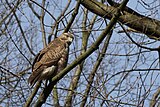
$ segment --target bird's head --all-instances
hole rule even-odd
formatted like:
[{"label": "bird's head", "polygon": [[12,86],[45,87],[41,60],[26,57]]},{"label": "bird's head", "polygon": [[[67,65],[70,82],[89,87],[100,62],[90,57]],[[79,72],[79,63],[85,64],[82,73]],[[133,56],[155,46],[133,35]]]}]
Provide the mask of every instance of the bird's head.
[{"label": "bird's head", "polygon": [[69,33],[64,33],[59,37],[61,41],[63,41],[69,45],[71,44],[74,38],[73,34]]}]

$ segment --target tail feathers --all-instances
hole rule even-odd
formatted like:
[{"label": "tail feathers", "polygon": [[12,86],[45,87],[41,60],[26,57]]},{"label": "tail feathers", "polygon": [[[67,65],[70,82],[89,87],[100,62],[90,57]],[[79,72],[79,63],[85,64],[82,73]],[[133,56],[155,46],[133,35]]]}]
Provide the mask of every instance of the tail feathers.
[{"label": "tail feathers", "polygon": [[28,82],[32,88],[36,82],[39,81],[39,80],[41,76],[41,74],[40,73],[34,74],[36,73],[32,73],[28,80]]}]

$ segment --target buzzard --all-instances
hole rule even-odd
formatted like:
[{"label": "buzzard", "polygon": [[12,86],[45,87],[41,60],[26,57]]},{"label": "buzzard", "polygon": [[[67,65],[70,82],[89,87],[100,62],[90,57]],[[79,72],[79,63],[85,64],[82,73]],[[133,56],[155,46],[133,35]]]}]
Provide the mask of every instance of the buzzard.
[{"label": "buzzard", "polygon": [[32,73],[29,78],[28,81],[32,87],[37,81],[39,81],[44,80],[50,78],[52,76],[57,74],[57,73],[65,68],[67,64],[68,59],[69,47],[72,42],[74,38],[72,34],[70,33],[63,33],[57,38],[50,42],[47,47],[46,47],[39,52],[35,58],[32,67]]}]

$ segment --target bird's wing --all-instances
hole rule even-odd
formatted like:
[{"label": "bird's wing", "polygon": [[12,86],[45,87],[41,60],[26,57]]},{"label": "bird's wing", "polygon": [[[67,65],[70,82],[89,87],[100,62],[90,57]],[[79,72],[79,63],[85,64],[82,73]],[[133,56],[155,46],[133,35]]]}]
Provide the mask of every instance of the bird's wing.
[{"label": "bird's wing", "polygon": [[37,69],[42,65],[49,66],[54,65],[54,63],[56,63],[58,61],[62,54],[65,49],[64,43],[62,43],[58,38],[54,40],[50,43],[50,44],[39,52],[35,58],[35,59],[32,66],[32,71],[33,71]]}]

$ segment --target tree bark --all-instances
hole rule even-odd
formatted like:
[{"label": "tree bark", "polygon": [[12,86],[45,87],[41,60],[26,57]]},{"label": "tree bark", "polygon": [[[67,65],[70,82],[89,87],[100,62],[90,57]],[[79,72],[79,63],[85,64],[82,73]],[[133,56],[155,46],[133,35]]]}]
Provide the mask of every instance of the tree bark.
[{"label": "tree bark", "polygon": [[[121,15],[118,20],[120,22],[123,24],[124,24],[131,28],[141,32],[142,33],[146,34],[149,38],[157,40],[160,40],[160,21],[159,21],[155,19],[150,18],[146,16],[141,15],[136,12],[128,7],[124,7],[126,8],[122,11],[121,10]],[[115,16],[115,12],[118,5],[114,7],[115,6],[108,6],[99,2],[98,2],[95,0],[82,0],[81,3],[82,5],[92,12],[104,18],[111,19],[114,14]]]}]

